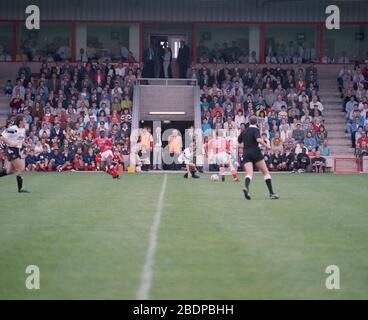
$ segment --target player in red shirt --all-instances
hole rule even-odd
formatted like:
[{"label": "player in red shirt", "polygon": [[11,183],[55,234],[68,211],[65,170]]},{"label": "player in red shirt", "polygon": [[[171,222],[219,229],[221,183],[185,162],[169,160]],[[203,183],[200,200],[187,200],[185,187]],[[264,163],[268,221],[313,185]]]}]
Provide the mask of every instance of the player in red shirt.
[{"label": "player in red shirt", "polygon": [[100,136],[93,140],[92,143],[93,145],[97,145],[100,153],[101,155],[101,162],[106,165],[105,166],[105,171],[115,179],[120,179],[120,177],[112,163],[113,159],[113,154],[112,150],[111,150],[113,146],[112,142],[109,138],[105,137],[105,132],[104,130],[100,130]]},{"label": "player in red shirt", "polygon": [[237,173],[235,159],[230,151],[230,142],[220,135],[220,131],[216,130],[213,137],[209,141],[208,145],[208,149],[209,159],[211,159],[212,163],[216,163],[219,166],[221,179],[224,183],[225,179],[225,166],[229,168],[233,178],[233,181],[237,182],[239,181]]}]

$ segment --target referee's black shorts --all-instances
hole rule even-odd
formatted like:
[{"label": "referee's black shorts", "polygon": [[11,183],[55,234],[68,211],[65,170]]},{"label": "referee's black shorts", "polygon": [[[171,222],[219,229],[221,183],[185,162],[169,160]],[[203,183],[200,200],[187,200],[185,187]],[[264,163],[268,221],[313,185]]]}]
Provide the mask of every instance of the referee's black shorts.
[{"label": "referee's black shorts", "polygon": [[264,159],[264,157],[259,148],[250,148],[244,151],[244,163],[252,162],[254,164]]}]

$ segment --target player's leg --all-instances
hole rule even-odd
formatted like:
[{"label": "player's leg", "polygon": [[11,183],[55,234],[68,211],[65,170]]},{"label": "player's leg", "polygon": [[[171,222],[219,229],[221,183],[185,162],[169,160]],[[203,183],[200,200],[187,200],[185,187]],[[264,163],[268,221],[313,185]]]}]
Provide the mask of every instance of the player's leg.
[{"label": "player's leg", "polygon": [[222,183],[223,182],[225,181],[225,168],[227,161],[227,157],[226,153],[223,152],[216,155],[216,163],[217,163],[219,167],[219,171]]},{"label": "player's leg", "polygon": [[277,199],[280,197],[275,193],[274,193],[272,185],[272,179],[266,164],[264,160],[259,160],[261,161],[256,162],[256,165],[261,172],[263,173],[264,179],[268,189],[270,196],[271,199]]},{"label": "player's leg", "polygon": [[186,172],[184,175],[184,178],[191,178],[190,164],[189,166],[189,164],[185,164]]},{"label": "player's leg", "polygon": [[112,179],[119,179],[119,175],[116,170],[115,167],[112,162],[112,158],[111,156],[107,156],[106,159],[106,172],[114,178]]},{"label": "player's leg", "polygon": [[16,172],[16,178],[18,190],[19,193],[28,193],[28,191],[23,189],[23,175],[25,171],[25,165],[24,160],[23,160],[19,158],[15,159],[11,162]]},{"label": "player's leg", "polygon": [[189,167],[192,178],[199,178],[198,174],[197,176],[196,174],[197,170],[196,165],[191,163],[190,165],[189,163]]},{"label": "player's leg", "polygon": [[6,171],[7,175],[10,175],[16,172],[16,169],[13,163],[13,160],[9,161],[8,162],[7,170]]},{"label": "player's leg", "polygon": [[225,181],[225,168],[224,164],[219,164],[219,171],[222,183],[223,182]]},{"label": "player's leg", "polygon": [[245,179],[244,182],[244,186],[243,191],[244,195],[247,200],[251,200],[251,197],[249,193],[249,189],[250,183],[252,179],[253,175],[253,163],[251,162],[246,162],[244,165],[244,169],[246,173]]},{"label": "player's leg", "polygon": [[236,167],[233,165],[231,161],[229,161],[229,169],[233,178],[234,183],[235,182],[239,182],[239,180]]}]

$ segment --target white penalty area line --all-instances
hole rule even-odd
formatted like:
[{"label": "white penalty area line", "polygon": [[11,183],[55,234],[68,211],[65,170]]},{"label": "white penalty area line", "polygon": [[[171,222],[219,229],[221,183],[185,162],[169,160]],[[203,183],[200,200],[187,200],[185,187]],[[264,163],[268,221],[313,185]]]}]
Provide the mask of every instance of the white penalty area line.
[{"label": "white penalty area line", "polygon": [[140,285],[137,295],[137,300],[148,300],[152,281],[153,268],[158,242],[158,233],[161,220],[162,211],[165,193],[167,181],[167,174],[165,174],[163,180],[159,197],[156,211],[153,222],[151,226],[149,239],[149,243],[142,276]]}]

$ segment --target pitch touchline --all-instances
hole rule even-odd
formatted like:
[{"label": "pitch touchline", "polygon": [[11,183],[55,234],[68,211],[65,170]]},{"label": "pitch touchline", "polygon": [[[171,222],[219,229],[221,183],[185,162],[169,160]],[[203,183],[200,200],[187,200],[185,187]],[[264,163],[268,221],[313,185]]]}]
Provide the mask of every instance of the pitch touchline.
[{"label": "pitch touchline", "polygon": [[162,184],[157,207],[153,222],[151,226],[149,240],[149,244],[146,257],[141,281],[139,289],[137,295],[137,300],[147,300],[149,297],[149,293],[152,281],[152,277],[154,261],[157,247],[158,239],[158,232],[160,224],[162,212],[163,202],[165,193],[167,178],[167,174],[165,174]]}]

